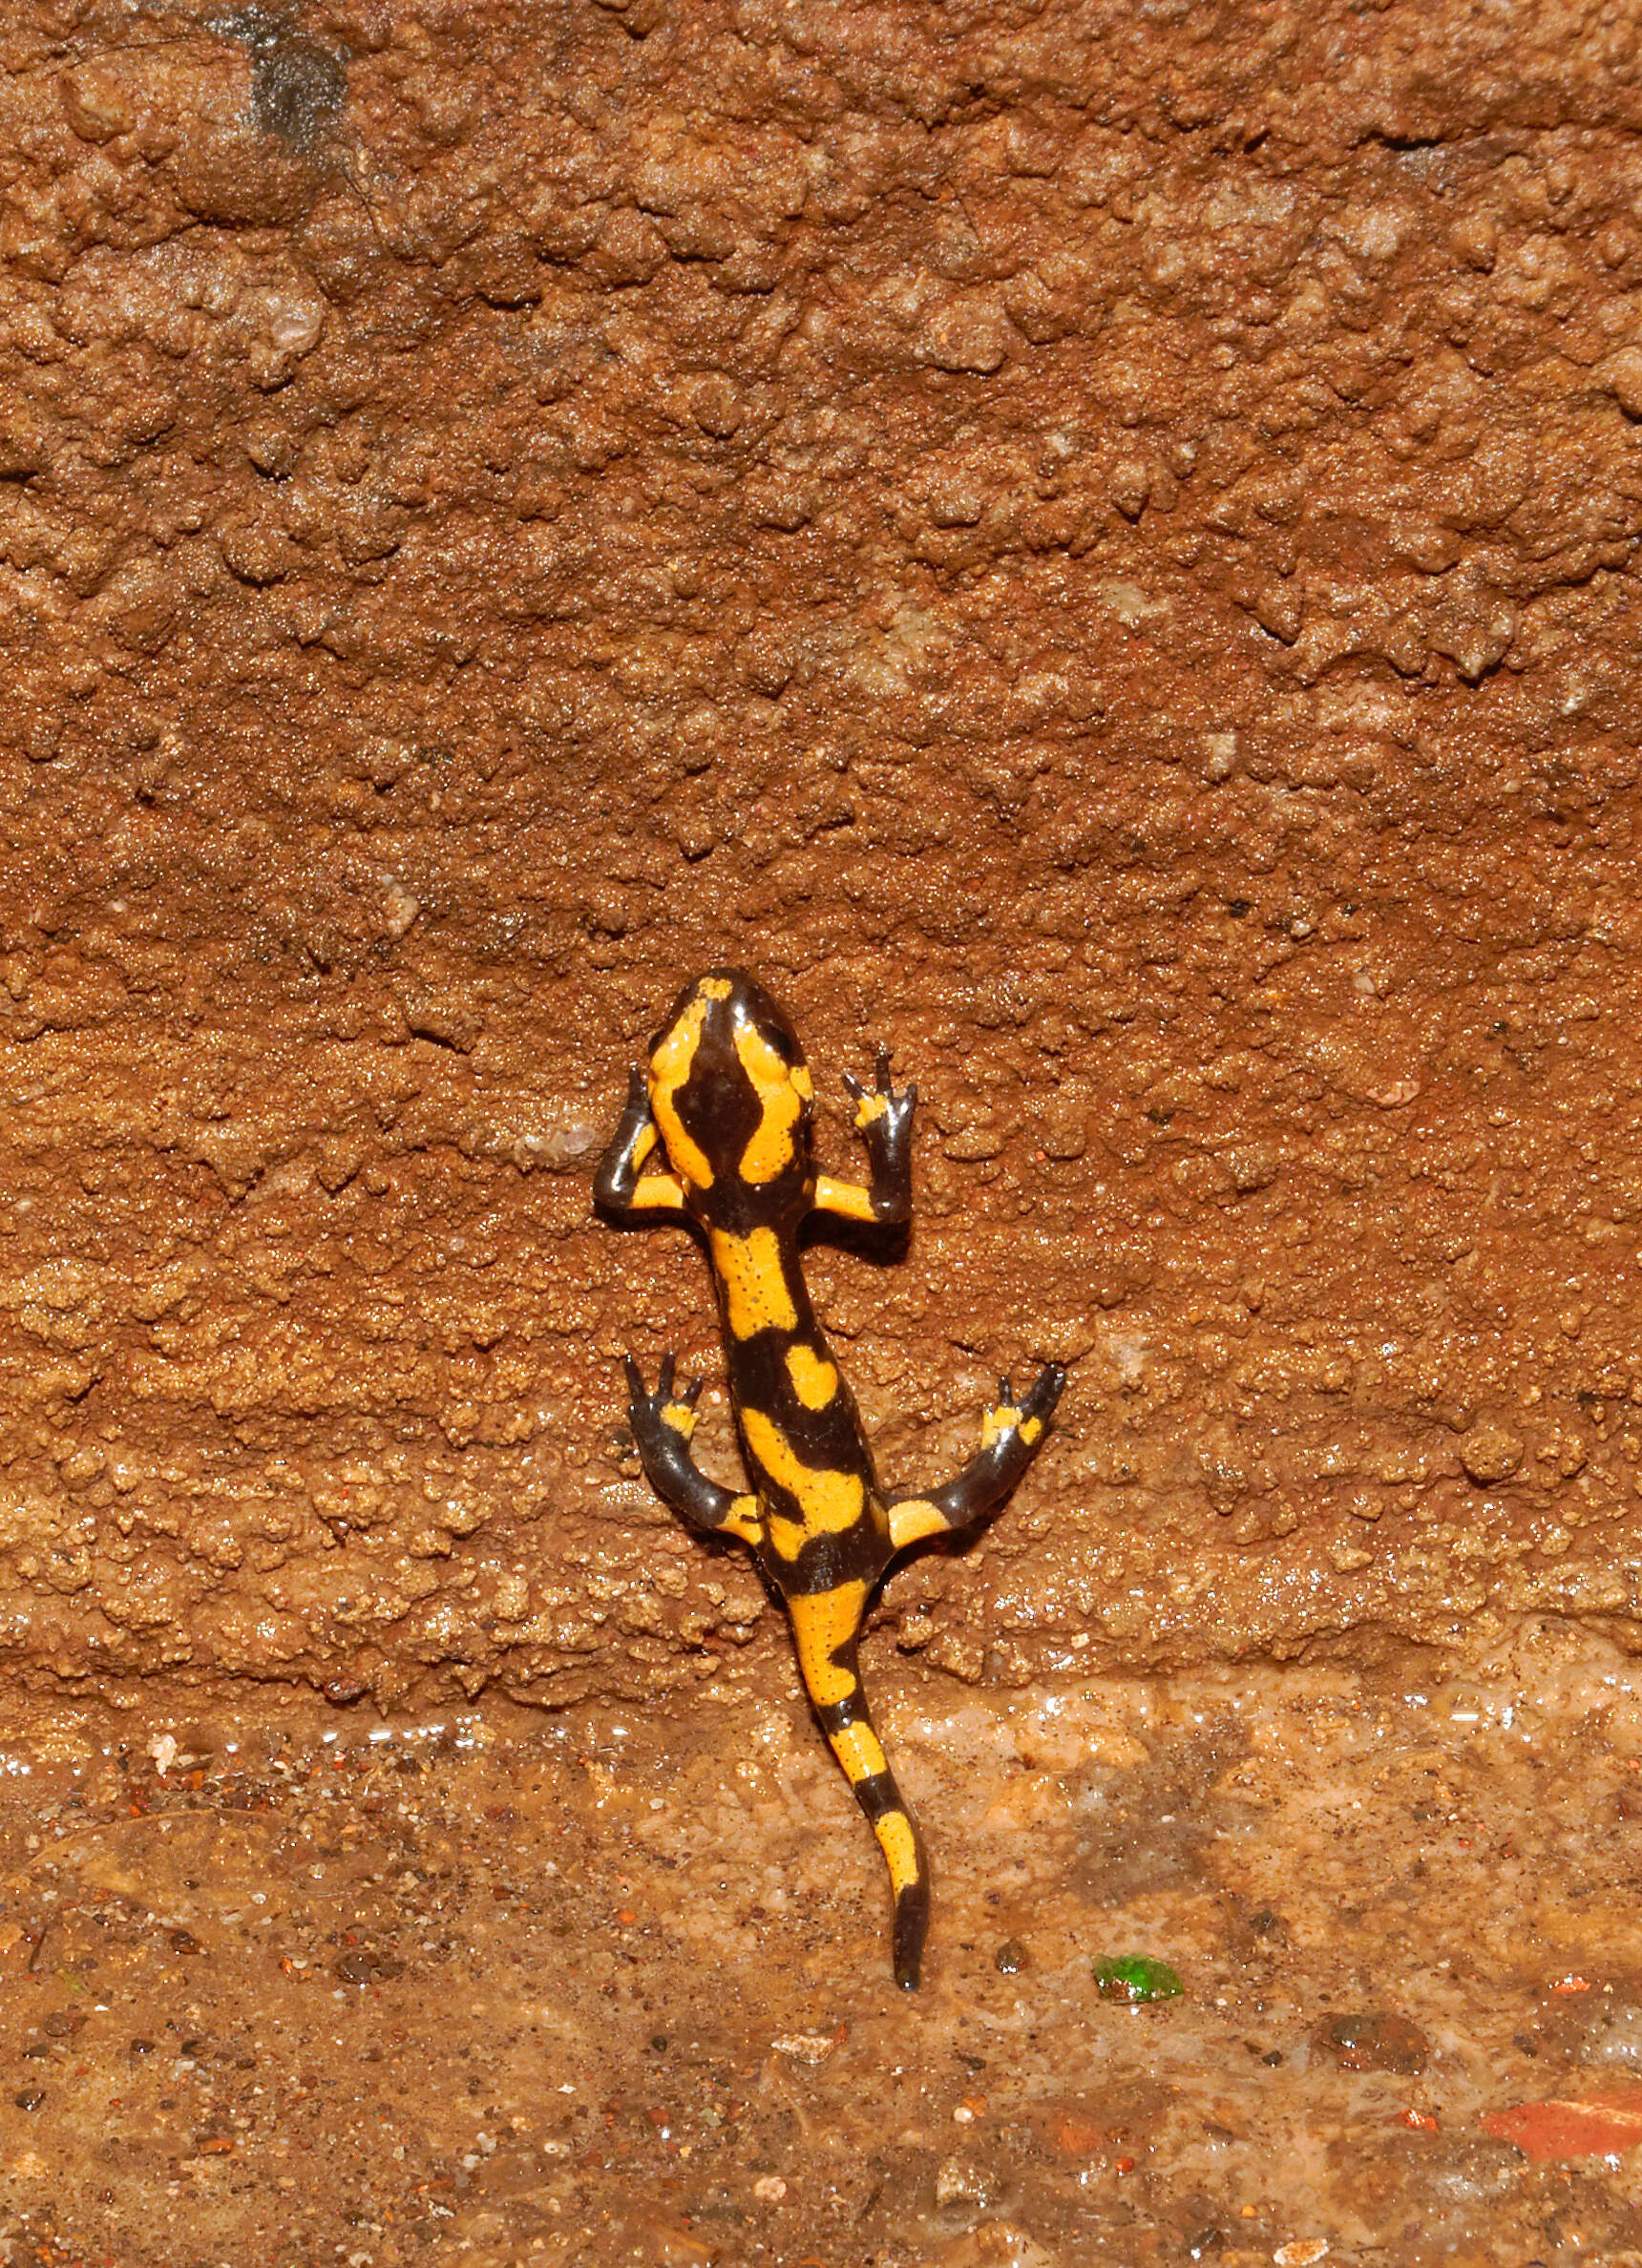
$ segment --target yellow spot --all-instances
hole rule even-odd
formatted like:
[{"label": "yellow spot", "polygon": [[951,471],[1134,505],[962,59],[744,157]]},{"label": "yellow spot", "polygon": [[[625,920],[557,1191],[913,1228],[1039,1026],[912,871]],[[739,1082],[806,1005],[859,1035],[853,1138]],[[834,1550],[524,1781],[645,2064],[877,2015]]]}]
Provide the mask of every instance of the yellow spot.
[{"label": "yellow spot", "polygon": [[789,1562],[796,1562],[809,1539],[809,1534],[803,1522],[772,1511],[766,1516],[769,1543],[778,1555]]},{"label": "yellow spot", "polygon": [[982,1427],[982,1449],[990,1448],[1000,1437],[1019,1428],[1021,1413],[1018,1407],[1011,1405],[997,1405],[984,1414]]},{"label": "yellow spot", "polygon": [[695,1429],[698,1413],[690,1405],[680,1402],[670,1402],[663,1407],[662,1418],[663,1423],[687,1440],[691,1438]]},{"label": "yellow spot", "polygon": [[729,998],[733,989],[732,983],[728,979],[721,977],[708,977],[701,980],[697,988],[697,997],[705,1000],[721,1002]]},{"label": "yellow spot", "polygon": [[676,1096],[689,1077],[709,1003],[698,994],[651,1051],[648,1080],[651,1105],[672,1166],[684,1181],[700,1190],[711,1187],[715,1176],[703,1150],[684,1130],[677,1110]]},{"label": "yellow spot", "polygon": [[853,1670],[842,1668],[832,1659],[834,1652],[857,1634],[864,1609],[868,1586],[864,1582],[850,1582],[824,1592],[797,1596],[787,1602],[794,1634],[795,1650],[806,1690],[817,1707],[837,1706],[856,1690],[858,1681]]},{"label": "yellow spot", "polygon": [[655,1172],[646,1175],[636,1184],[627,1207],[628,1210],[667,1208],[684,1209],[686,1200],[684,1185],[675,1175],[664,1172]]},{"label": "yellow spot", "polygon": [[746,1340],[766,1328],[789,1333],[797,1328],[797,1315],[782,1266],[780,1241],[774,1228],[763,1226],[743,1236],[716,1230],[709,1233],[709,1252],[724,1291],[726,1322],[733,1337]]},{"label": "yellow spot", "polygon": [[737,1054],[758,1098],[762,1113],[760,1123],[744,1149],[739,1167],[744,1179],[758,1186],[772,1181],[791,1165],[794,1153],[792,1135],[805,1107],[786,1060],[753,1026],[744,1024],[736,1034]]},{"label": "yellow spot", "polygon": [[911,1822],[904,1811],[890,1812],[874,1823],[874,1831],[888,1863],[893,1888],[897,1895],[917,1881],[920,1874],[916,1841]]},{"label": "yellow spot", "polygon": [[819,1410],[827,1406],[836,1395],[839,1381],[838,1372],[832,1363],[817,1355],[813,1350],[804,1344],[795,1344],[787,1352],[786,1364],[794,1392],[805,1406],[812,1410]]},{"label": "yellow spot", "polygon": [[1042,1437],[1043,1429],[1042,1420],[1034,1416],[1025,1419],[1020,1427],[1021,1438],[1025,1445],[1029,1447],[1034,1446]]},{"label": "yellow spot", "polygon": [[871,1727],[863,1723],[845,1728],[830,1735],[830,1743],[853,1786],[887,1770],[887,1760],[878,1739]]},{"label": "yellow spot", "polygon": [[875,1092],[866,1092],[858,1098],[853,1123],[856,1131],[863,1131],[871,1124],[886,1115],[888,1106],[887,1097]]},{"label": "yellow spot", "polygon": [[792,1496],[799,1505],[806,1532],[811,1536],[845,1532],[862,1517],[865,1507],[865,1487],[860,1476],[838,1470],[810,1467],[803,1462],[777,1425],[757,1409],[742,1407],[741,1420],[747,1449],[771,1480]]},{"label": "yellow spot", "polygon": [[735,1497],[722,1524],[725,1531],[732,1534],[754,1546],[762,1541],[762,1531],[756,1497],[747,1494]]},{"label": "yellow spot", "polygon": [[951,1524],[934,1503],[926,1500],[908,1500],[890,1506],[888,1514],[892,1544],[895,1551],[934,1535],[949,1533]]},{"label": "yellow spot", "polygon": [[807,1102],[813,1101],[813,1081],[806,1064],[796,1063],[789,1071],[790,1083]]},{"label": "yellow spot", "polygon": [[818,1175],[815,1186],[814,1204],[817,1208],[844,1218],[871,1224],[875,1218],[870,1191],[861,1186],[837,1180],[828,1175]]}]

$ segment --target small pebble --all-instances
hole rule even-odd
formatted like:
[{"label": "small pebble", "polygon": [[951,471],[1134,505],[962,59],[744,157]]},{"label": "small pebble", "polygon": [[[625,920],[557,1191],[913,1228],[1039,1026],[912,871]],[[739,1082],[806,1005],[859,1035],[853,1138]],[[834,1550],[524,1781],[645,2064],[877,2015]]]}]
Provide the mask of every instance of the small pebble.
[{"label": "small pebble", "polygon": [[1430,2041],[1419,2027],[1403,2016],[1361,2012],[1338,2015],[1319,2026],[1314,2035],[1319,2048],[1333,2055],[1339,2069],[1354,2071],[1385,2071],[1413,2076],[1424,2070],[1430,2055]]},{"label": "small pebble", "polygon": [[27,2088],[17,2091],[12,2098],[16,2107],[26,2111],[35,2110],[43,2104],[46,2098],[44,2089]]},{"label": "small pebble", "polygon": [[1019,1939],[1010,1939],[1000,1944],[995,1953],[995,1966],[1000,1973],[1007,1975],[1017,1974],[1026,1969],[1029,1964],[1027,1949]]},{"label": "small pebble", "polygon": [[780,2176],[767,2175],[756,2180],[753,2186],[753,2194],[763,2202],[778,2203],[785,2199],[787,2193],[787,2184]]},{"label": "small pebble", "polygon": [[832,2036],[816,2033],[787,2035],[771,2042],[775,2051],[814,2067],[824,2063],[833,2052],[836,2043]]},{"label": "small pebble", "polygon": [[1330,2250],[1329,2240],[1321,2236],[1291,2241],[1278,2247],[1273,2257],[1276,2268],[1314,2268],[1314,2264],[1325,2258]]},{"label": "small pebble", "polygon": [[944,2161],[937,2170],[935,2184],[936,2203],[944,2207],[960,2201],[983,2205],[990,2201],[991,2186],[984,2172],[968,2162],[953,2157]]}]

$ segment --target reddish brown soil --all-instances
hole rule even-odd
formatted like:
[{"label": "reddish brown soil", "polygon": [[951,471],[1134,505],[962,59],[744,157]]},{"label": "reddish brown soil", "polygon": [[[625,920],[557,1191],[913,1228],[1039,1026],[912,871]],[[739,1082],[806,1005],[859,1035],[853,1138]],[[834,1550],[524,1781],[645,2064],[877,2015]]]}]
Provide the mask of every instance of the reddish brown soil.
[{"label": "reddish brown soil", "polygon": [[0,728],[0,1586],[7,1673],[32,1690],[306,1681],[339,1697],[659,1697],[750,1641],[773,1694],[782,1635],[749,1571],[678,1534],[621,1455],[618,1352],[715,1360],[703,1270],[682,1239],[621,1240],[590,1220],[585,1177],[635,1048],[684,976],[723,958],[753,963],[792,1006],[828,1097],[882,1038],[924,1090],[916,1237],[896,1269],[818,1253],[822,1304],[895,1477],[930,1478],[965,1453],[993,1370],[1043,1353],[1074,1362],[1058,1442],[981,1548],[905,1574],[886,1603],[903,1645],[963,1679],[1436,1643],[1474,1658],[1530,1608],[1636,1628],[1639,1054],[1634,536],[1642,522],[1636,27],[1595,8],[766,5],[56,6],[38,0],[1,24],[0,598],[10,692]]},{"label": "reddish brown soil", "polygon": [[[0,1774],[0,2251],[20,2268],[310,2268],[463,2261],[474,2268],[1169,2268],[1198,2258],[1220,2268],[1504,2268],[1634,2261],[1642,2248],[1642,1710],[1622,1662],[1550,1634],[1475,1679],[1401,1693],[1336,1670],[1200,1674],[1168,1688],[1073,1685],[887,1712],[935,1856],[938,1905],[925,1990],[914,2000],[890,1984],[881,1868],[837,1774],[797,1708],[721,1696],[687,1741],[631,1712],[570,1712],[547,1735],[488,1715],[342,1742],[146,1719],[119,1749],[59,1739],[56,1764]],[[1131,2011],[1098,1996],[1093,1963],[1136,1952],[1174,1964],[1184,1995]]]},{"label": "reddish brown soil", "polygon": [[[1639,2248],[1631,2158],[1542,2164],[1481,2118],[1613,2077],[1612,2039],[1547,1996],[1573,1961],[1634,2038],[1628,1731],[1548,1702],[1543,1775],[1507,1746],[1423,1754],[1396,1676],[1483,1676],[1501,1741],[1537,1616],[1625,1695],[1641,1615],[1642,896],[1637,886],[1642,225],[1634,193],[1642,51],[1631,10],[1577,4],[740,1],[11,1],[0,26],[0,1646],[17,1738],[96,1704],[93,1748],[13,1789],[4,2170],[19,2258],[237,2259],[284,2197],[295,2261],[420,2258],[457,2226],[474,2260],[610,2257],[856,2258],[1039,2268],[1089,2240],[1162,2259],[1205,2229],[1238,2262],[1319,2237],[1399,2266],[1424,2245],[1494,2262]],[[936,1996],[911,2014],[885,1993],[873,1854],[797,1719],[783,1629],[747,1564],[684,1536],[644,1490],[621,1424],[620,1353],[716,1369],[705,1271],[683,1235],[621,1236],[591,1218],[586,1181],[635,1051],[684,977],[721,960],[753,965],[792,1009],[828,1101],[827,1164],[851,1169],[839,1079],[886,1040],[922,1090],[916,1236],[896,1266],[818,1247],[817,1297],[894,1480],[930,1480],[966,1454],[995,1371],[1054,1354],[1073,1365],[1057,1438],[985,1539],[895,1576],[867,1650],[874,1685],[895,1688],[946,1885]],[[1084,1749],[1008,1775],[1005,1736],[1068,1677],[1182,1676],[1100,1764],[1151,1792],[1107,1835]],[[585,1729],[392,1773],[373,1708],[498,1729],[504,1699],[631,1714],[643,1796]],[[1295,1790],[1337,1755],[1321,1695],[1391,1745],[1354,1751],[1329,1831],[1242,1764],[1235,1664],[1306,1664],[1264,1693]],[[1181,1960],[1189,2000],[1135,2018],[1094,2001],[1087,1959],[1135,1942]],[[266,1731],[316,1690],[353,1715],[336,1774]],[[1336,2070],[1334,2054],[1397,2053],[1396,2018],[1433,2043],[1426,2075]],[[980,1873],[1036,1965],[1001,1981]],[[143,1765],[150,1736],[200,1742],[200,1785]],[[1426,1772],[1457,1791],[1413,1874]],[[757,1729],[827,1824],[809,1841]],[[1220,1838],[1177,1838],[1175,1774]],[[728,1470],[728,1420],[708,1398],[704,1452]],[[812,2068],[773,2043],[845,2032]]]}]

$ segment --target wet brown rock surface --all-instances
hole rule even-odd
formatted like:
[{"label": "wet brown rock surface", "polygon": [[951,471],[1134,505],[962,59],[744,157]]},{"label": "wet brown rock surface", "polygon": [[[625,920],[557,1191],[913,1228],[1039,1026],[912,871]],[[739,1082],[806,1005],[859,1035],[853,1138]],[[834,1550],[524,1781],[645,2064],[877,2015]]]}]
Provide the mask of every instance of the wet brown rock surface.
[{"label": "wet brown rock surface", "polygon": [[821,1303],[893,1475],[926,1480],[965,1453],[994,1370],[1052,1353],[1075,1363],[1057,1441],[984,1544],[897,1577],[885,1607],[901,1646],[964,1679],[1432,1642],[1480,1654],[1529,1609],[1636,1629],[1639,1125],[1635,535],[1642,526],[1638,39],[1623,9],[1044,7],[346,5],[229,10],[15,5],[0,28],[0,607],[8,671],[0,735],[0,1588],[7,1675],[36,1684],[306,1680],[332,1692],[653,1696],[741,1659],[772,1692],[781,1633],[748,1568],[677,1533],[621,1452],[617,1354],[715,1360],[703,1270],[681,1237],[622,1238],[589,1220],[585,1177],[639,1041],[684,975],[722,958],[753,963],[791,1004],[828,1097],[883,1037],[924,1092],[914,1248],[893,1270],[819,1250]]}]

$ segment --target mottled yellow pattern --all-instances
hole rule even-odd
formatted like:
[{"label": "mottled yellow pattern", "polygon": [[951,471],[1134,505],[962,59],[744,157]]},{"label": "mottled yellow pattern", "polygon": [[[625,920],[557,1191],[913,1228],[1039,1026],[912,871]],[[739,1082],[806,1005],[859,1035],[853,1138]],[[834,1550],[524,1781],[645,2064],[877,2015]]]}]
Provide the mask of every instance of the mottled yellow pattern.
[{"label": "mottled yellow pattern", "polygon": [[886,1098],[881,1094],[874,1092],[865,1092],[858,1097],[853,1123],[856,1130],[861,1131],[875,1121],[884,1117],[888,1107]]},{"label": "mottled yellow pattern", "polygon": [[690,1404],[674,1401],[664,1405],[662,1412],[663,1422],[688,1440],[694,1433],[698,1413]]},{"label": "mottled yellow pattern", "polygon": [[765,1328],[789,1333],[797,1328],[797,1314],[782,1266],[780,1238],[775,1228],[762,1226],[742,1236],[717,1230],[709,1232],[710,1254],[724,1291],[726,1321],[732,1336],[745,1340]]},{"label": "mottled yellow pattern", "polygon": [[775,1179],[794,1162],[793,1132],[805,1106],[786,1060],[752,1025],[744,1025],[736,1031],[736,1052],[759,1102],[762,1115],[758,1126],[745,1146],[740,1162],[740,1173],[745,1180],[760,1186]]},{"label": "mottled yellow pattern", "polygon": [[810,1535],[843,1533],[861,1518],[865,1505],[865,1489],[861,1477],[847,1472],[809,1466],[801,1460],[780,1428],[758,1410],[744,1405],[740,1414],[747,1450],[772,1481],[791,1495],[802,1509],[804,1526]]},{"label": "mottled yellow pattern", "polygon": [[845,1701],[858,1689],[855,1673],[839,1666],[832,1658],[837,1648],[847,1644],[857,1633],[869,1586],[863,1582],[850,1582],[825,1592],[796,1595],[788,1602],[798,1658],[806,1688],[818,1707],[829,1707]]},{"label": "mottled yellow pattern", "polygon": [[839,1375],[834,1364],[817,1355],[811,1348],[802,1344],[796,1344],[788,1350],[786,1366],[796,1396],[807,1408],[819,1411],[832,1400],[838,1390]]},{"label": "mottled yellow pattern", "polygon": [[676,1096],[687,1080],[700,1040],[708,1004],[704,986],[651,1053],[648,1082],[651,1104],[670,1163],[683,1179],[700,1190],[711,1187],[715,1176],[704,1152],[685,1131],[677,1111]]}]

